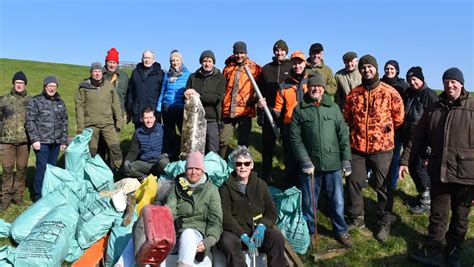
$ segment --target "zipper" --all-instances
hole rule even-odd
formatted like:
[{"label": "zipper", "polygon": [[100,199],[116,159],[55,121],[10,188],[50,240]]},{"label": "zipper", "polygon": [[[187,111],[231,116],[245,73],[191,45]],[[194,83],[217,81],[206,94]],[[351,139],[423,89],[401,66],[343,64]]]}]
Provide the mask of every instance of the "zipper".
[{"label": "zipper", "polygon": [[371,92],[369,89],[368,94],[366,108],[366,116],[365,114],[366,120],[365,126],[366,128],[366,146],[365,153],[368,153],[368,142],[369,138],[368,127],[369,129],[368,124],[369,118],[370,102]]}]

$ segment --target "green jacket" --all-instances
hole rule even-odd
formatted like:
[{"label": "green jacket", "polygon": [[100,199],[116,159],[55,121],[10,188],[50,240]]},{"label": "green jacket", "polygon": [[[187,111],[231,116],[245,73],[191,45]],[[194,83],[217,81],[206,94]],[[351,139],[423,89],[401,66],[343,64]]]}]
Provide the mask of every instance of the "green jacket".
[{"label": "green jacket", "polygon": [[302,102],[294,110],[290,127],[290,141],[297,160],[304,162],[311,159],[316,171],[334,171],[342,169],[341,161],[346,160],[351,160],[351,153],[349,139],[349,133],[341,112],[337,104],[335,104],[327,94],[324,94],[321,103],[319,107],[315,105],[309,95],[305,94]]},{"label": "green jacket", "polygon": [[326,87],[325,92],[330,95],[332,96],[336,93],[337,87],[335,78],[332,69],[328,66],[324,64],[324,60],[320,65],[312,65],[309,60],[309,57],[307,60],[306,71],[307,77],[314,76],[314,72],[318,72],[324,76],[326,81]]},{"label": "green jacket", "polygon": [[27,95],[26,89],[21,93],[16,92],[13,87],[10,93],[7,94],[0,97],[0,143],[5,144],[23,144],[28,142],[25,126],[26,109],[28,102],[31,98],[31,97]]},{"label": "green jacket", "polygon": [[223,218],[220,195],[217,187],[212,183],[208,177],[206,182],[196,187],[190,197],[179,181],[181,179],[186,179],[184,174],[176,176],[174,185],[167,199],[167,205],[170,209],[174,219],[176,232],[179,233],[188,228],[194,229],[200,232],[204,237],[203,243],[205,246],[207,254],[212,246],[218,241],[222,232],[222,222]]},{"label": "green jacket", "polygon": [[123,124],[123,116],[118,95],[114,87],[110,81],[105,79],[100,87],[94,87],[88,78],[85,82],[80,83],[78,91],[76,92],[75,101],[77,131],[82,131],[84,128],[95,125],[97,126],[114,125],[117,129],[121,129]]},{"label": "green jacket", "polygon": [[[125,99],[129,81],[129,77],[126,72],[123,71],[119,69],[117,69],[115,73],[110,72],[105,67],[103,70],[103,77],[107,80],[111,81],[117,92],[120,102],[122,110],[122,112],[125,112]],[[114,78],[114,73],[117,76],[115,77]],[[114,81],[112,82],[112,78]]]}]

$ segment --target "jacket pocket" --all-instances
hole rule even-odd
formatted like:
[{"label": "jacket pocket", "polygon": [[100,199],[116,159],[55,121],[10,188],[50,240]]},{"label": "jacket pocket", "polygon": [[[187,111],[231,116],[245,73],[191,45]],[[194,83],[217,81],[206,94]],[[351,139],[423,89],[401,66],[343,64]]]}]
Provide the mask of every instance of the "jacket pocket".
[{"label": "jacket pocket", "polygon": [[457,167],[457,177],[461,179],[474,179],[472,176],[472,172],[474,169],[474,151],[461,151],[463,152],[458,152],[456,157]]}]

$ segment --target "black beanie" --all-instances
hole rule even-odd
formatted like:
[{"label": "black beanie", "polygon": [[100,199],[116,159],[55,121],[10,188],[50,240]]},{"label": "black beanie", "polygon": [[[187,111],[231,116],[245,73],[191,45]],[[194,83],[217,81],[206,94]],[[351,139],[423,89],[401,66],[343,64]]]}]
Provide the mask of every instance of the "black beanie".
[{"label": "black beanie", "polygon": [[211,58],[212,59],[214,64],[216,63],[216,61],[214,53],[210,50],[206,50],[202,52],[199,60],[199,63],[202,63],[203,59],[207,57]]},{"label": "black beanie", "polygon": [[390,65],[393,66],[396,70],[396,75],[399,75],[399,71],[400,71],[399,67],[399,63],[395,60],[390,60],[386,62],[384,68],[384,69],[388,66],[386,65]]},{"label": "black beanie", "polygon": [[26,75],[21,71],[17,71],[19,72],[15,73],[12,79],[12,83],[13,85],[15,81],[18,80],[24,81],[25,85],[27,85],[27,80]]},{"label": "black beanie", "polygon": [[452,79],[457,81],[464,85],[464,80],[463,73],[457,68],[456,67],[452,67],[445,71],[442,77],[443,81],[446,79]]},{"label": "black beanie", "polygon": [[416,67],[411,67],[408,71],[406,75],[406,77],[407,81],[408,81],[410,77],[416,77],[424,82],[424,76],[422,70],[422,68],[418,66],[414,66]]},{"label": "black beanie", "polygon": [[233,46],[233,53],[247,53],[247,48],[246,43],[242,41],[237,41],[239,42],[235,42]]},{"label": "black beanie", "polygon": [[278,48],[282,49],[282,50],[286,51],[287,55],[288,53],[288,46],[286,42],[284,40],[280,39],[281,40],[276,41],[273,47],[273,51],[274,51]]},{"label": "black beanie", "polygon": [[46,78],[45,76],[43,83],[43,87],[44,87],[49,84],[51,83],[55,83],[58,87],[59,84],[57,78],[54,76],[47,76]]},{"label": "black beanie", "polygon": [[372,65],[373,66],[378,70],[378,65],[376,59],[371,55],[367,54],[360,58],[358,66],[359,70],[362,69],[363,65],[368,64]]}]

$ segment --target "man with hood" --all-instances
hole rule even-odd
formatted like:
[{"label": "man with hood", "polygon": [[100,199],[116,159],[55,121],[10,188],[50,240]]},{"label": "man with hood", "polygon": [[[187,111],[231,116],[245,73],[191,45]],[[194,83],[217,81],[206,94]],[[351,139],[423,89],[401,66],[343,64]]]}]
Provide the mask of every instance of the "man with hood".
[{"label": "man with hood", "polygon": [[334,96],[337,88],[336,83],[332,69],[328,66],[324,64],[324,49],[322,43],[315,43],[310,46],[309,53],[309,57],[307,61],[306,69],[308,77],[313,76],[316,71],[322,74],[326,81],[327,86],[325,92],[331,96]]},{"label": "man with hood", "polygon": [[[2,144],[3,154],[2,161],[3,173],[0,188],[0,200],[1,202],[0,211],[6,210],[12,202],[18,205],[22,205],[26,178],[26,173],[29,155],[29,147],[28,140],[25,128],[25,117],[27,105],[31,97],[27,95],[26,84],[27,86],[27,77],[22,71],[18,71],[12,78],[12,88],[10,92],[0,97],[0,143]],[[14,172],[16,165],[16,175]]]},{"label": "man with hood", "polygon": [[96,62],[91,64],[90,73],[90,77],[84,81],[80,83],[79,88],[76,93],[75,100],[76,120],[77,134],[82,133],[84,128],[90,128],[94,131],[89,144],[90,152],[92,156],[96,156],[99,140],[99,136],[102,135],[111,153],[111,167],[114,172],[118,171],[122,163],[122,155],[118,133],[121,129],[123,125],[123,118],[119,98],[113,84],[109,81],[104,79],[102,69],[102,63]]}]

